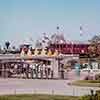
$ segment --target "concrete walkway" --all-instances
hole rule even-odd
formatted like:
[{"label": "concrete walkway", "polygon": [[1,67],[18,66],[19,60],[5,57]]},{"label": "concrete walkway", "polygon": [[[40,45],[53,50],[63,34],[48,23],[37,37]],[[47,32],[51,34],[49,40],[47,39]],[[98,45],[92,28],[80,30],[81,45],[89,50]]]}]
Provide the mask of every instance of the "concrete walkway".
[{"label": "concrete walkway", "polygon": [[79,96],[89,94],[90,94],[90,90],[93,89],[94,91],[100,88],[85,87],[69,86],[68,83],[72,81],[64,80],[47,80],[31,79],[0,79],[0,95],[11,94],[31,94],[29,93],[34,94],[50,94],[54,95],[55,94],[60,95],[64,95]]}]

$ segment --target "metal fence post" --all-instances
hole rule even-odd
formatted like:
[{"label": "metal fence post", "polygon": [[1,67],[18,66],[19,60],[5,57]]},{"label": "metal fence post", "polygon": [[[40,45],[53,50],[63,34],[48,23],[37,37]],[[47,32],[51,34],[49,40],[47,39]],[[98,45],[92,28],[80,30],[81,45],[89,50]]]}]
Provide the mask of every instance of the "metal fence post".
[{"label": "metal fence post", "polygon": [[75,91],[73,86],[73,96],[75,96]]},{"label": "metal fence post", "polygon": [[38,91],[34,90],[34,94],[37,94],[37,92]]},{"label": "metal fence post", "polygon": [[52,90],[52,95],[54,95],[54,90]]},{"label": "metal fence post", "polygon": [[16,88],[14,91],[14,95],[16,95]]}]

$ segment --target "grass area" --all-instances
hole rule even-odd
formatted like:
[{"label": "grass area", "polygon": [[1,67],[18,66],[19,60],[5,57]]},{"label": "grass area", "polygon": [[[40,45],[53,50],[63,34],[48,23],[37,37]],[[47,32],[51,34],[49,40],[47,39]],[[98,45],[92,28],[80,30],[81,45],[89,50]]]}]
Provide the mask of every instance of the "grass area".
[{"label": "grass area", "polygon": [[78,97],[70,96],[66,96],[52,95],[9,95],[5,96],[0,96],[0,100],[78,100]]},{"label": "grass area", "polygon": [[75,81],[71,84],[73,85],[82,86],[95,87],[100,87],[100,80],[77,80],[79,81]]}]

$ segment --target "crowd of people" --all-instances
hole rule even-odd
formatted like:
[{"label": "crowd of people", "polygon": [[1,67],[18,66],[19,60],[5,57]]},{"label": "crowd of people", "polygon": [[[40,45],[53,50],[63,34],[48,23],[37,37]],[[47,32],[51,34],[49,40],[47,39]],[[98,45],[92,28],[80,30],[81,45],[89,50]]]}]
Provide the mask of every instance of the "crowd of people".
[{"label": "crowd of people", "polygon": [[30,78],[34,78],[32,79],[37,78],[35,79],[41,78],[41,79],[45,78],[46,79],[53,78],[53,73],[54,73],[51,65],[47,63],[40,62],[38,63],[14,63],[10,65],[9,74],[10,72],[10,77],[14,76],[15,74],[16,76],[20,75],[20,77]]},{"label": "crowd of people", "polygon": [[52,66],[46,63],[41,62],[38,64],[39,63],[31,64],[30,64],[29,68],[30,66],[31,70],[32,78],[48,78],[46,79],[51,78],[53,78],[53,71]]}]

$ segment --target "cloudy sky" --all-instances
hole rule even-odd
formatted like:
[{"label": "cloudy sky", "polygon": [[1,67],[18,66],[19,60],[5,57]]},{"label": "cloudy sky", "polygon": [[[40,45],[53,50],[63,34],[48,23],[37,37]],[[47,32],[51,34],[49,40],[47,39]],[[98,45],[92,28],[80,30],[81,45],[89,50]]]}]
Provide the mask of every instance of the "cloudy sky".
[{"label": "cloudy sky", "polygon": [[[41,37],[41,34],[45,32],[49,35],[54,33],[57,31],[56,28],[58,26],[60,27],[59,31],[64,34],[65,38],[69,40],[86,40],[92,37],[93,35],[98,34],[100,33],[100,0],[0,0],[0,44],[4,43],[7,40],[11,41],[13,44],[17,44],[16,45],[24,42],[30,40],[30,38],[33,38],[34,42],[37,38]],[[83,35],[81,37],[80,34],[80,26],[82,26],[83,31]]]}]

